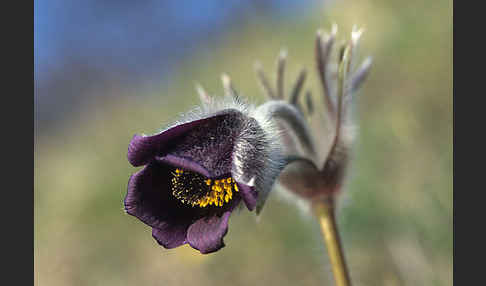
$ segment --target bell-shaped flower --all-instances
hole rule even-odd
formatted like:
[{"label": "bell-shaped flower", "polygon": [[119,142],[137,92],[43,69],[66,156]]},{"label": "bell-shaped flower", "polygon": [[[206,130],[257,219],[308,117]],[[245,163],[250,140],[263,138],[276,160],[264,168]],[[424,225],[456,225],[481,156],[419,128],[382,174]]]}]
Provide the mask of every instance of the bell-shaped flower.
[{"label": "bell-shaped flower", "polygon": [[174,248],[187,243],[204,254],[216,251],[224,246],[223,238],[228,230],[228,222],[231,214],[242,202],[250,210],[260,211],[279,171],[283,168],[279,140],[275,133],[275,128],[267,116],[240,99],[230,85],[229,78],[224,78],[226,92],[231,94],[218,101],[207,96],[203,90],[199,90],[203,105],[185,116],[175,124],[154,135],[135,135],[130,142],[128,150],[128,161],[135,167],[144,166],[130,177],[126,196],[124,202],[126,212],[136,217],[152,228],[152,235],[160,245],[166,248]]}]

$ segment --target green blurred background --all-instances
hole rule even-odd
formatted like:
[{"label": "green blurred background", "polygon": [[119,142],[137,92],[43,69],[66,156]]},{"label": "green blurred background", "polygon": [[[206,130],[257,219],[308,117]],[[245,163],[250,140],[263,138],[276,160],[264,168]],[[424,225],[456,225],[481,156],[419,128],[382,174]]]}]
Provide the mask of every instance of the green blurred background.
[{"label": "green blurred background", "polygon": [[[264,101],[253,71],[254,60],[260,60],[267,72],[274,72],[276,57],[281,47],[288,49],[287,87],[303,66],[310,71],[306,87],[314,91],[316,101],[319,89],[313,63],[315,31],[320,28],[329,30],[333,22],[338,23],[340,39],[349,36],[353,23],[365,28],[361,44],[361,55],[373,55],[374,65],[367,81],[357,96],[356,114],[359,130],[353,167],[347,186],[339,201],[338,220],[354,285],[452,285],[453,247],[453,192],[452,17],[452,1],[392,1],[376,0],[371,1],[338,1],[319,4],[304,16],[287,21],[283,18],[272,19],[256,14],[212,42],[209,47],[184,58],[166,80],[157,84],[151,91],[126,89],[114,84],[96,92],[121,95],[89,98],[80,111],[63,116],[62,127],[37,130],[35,136],[35,188],[34,265],[35,285],[333,285],[332,274],[317,222],[305,214],[292,202],[281,198],[276,191],[272,193],[260,218],[246,211],[232,214],[225,249],[205,256],[187,246],[171,250],[162,249],[151,236],[151,229],[122,210],[128,177],[136,170],[126,160],[128,142],[135,133],[153,133],[199,102],[193,84],[200,82],[211,95],[223,95],[219,78],[222,72],[227,72],[240,92],[256,104]],[[42,99],[36,98],[37,109]]]}]

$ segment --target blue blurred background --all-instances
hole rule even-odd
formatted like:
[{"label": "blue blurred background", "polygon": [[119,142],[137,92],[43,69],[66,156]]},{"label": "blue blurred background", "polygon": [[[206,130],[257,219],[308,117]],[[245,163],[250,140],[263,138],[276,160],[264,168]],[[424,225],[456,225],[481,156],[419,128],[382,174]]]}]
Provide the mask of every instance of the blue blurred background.
[{"label": "blue blurred background", "polygon": [[290,85],[302,66],[309,70],[306,88],[313,91],[314,99],[320,105],[319,88],[313,64],[315,31],[320,28],[328,30],[334,22],[338,24],[340,39],[346,39],[355,23],[365,29],[361,46],[362,56],[373,55],[373,70],[357,97],[355,115],[360,127],[351,175],[339,202],[338,219],[354,285],[452,285],[452,146],[452,0],[292,1],[288,0],[168,1],[81,1],[39,0],[34,2],[35,114],[35,138],[34,265],[36,285],[228,285],[332,285],[332,275],[317,223],[292,202],[273,192],[260,218],[256,221],[253,213],[241,212],[232,216],[225,248],[214,254],[203,256],[189,247],[164,250],[152,239],[150,228],[123,212],[123,200],[129,175],[136,171],[126,160],[127,145],[134,134],[155,132],[198,103],[194,84],[199,81],[211,95],[222,96],[220,74],[227,71],[240,92],[256,104],[264,101],[253,71],[253,63],[259,59],[267,72],[273,72],[278,51],[285,47],[289,54],[286,85]]},{"label": "blue blurred background", "polygon": [[240,28],[253,21],[285,21],[289,23],[309,14],[312,8],[317,6],[317,1],[308,0],[304,1],[243,1],[239,0],[219,1],[98,1],[91,0],[84,1],[41,0],[34,2],[34,29],[36,101],[36,120],[38,131],[58,126],[65,113],[78,112],[81,105],[92,96],[107,96],[104,90],[114,85],[131,93],[152,90],[161,83],[169,81],[170,76],[178,69],[181,61],[188,57],[210,51],[236,28]]}]

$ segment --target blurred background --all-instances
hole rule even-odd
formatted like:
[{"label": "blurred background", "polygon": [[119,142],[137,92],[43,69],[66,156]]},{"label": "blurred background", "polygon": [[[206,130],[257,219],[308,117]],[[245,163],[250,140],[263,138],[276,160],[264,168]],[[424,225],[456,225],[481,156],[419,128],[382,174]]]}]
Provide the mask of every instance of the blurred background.
[{"label": "blurred background", "polygon": [[231,217],[225,248],[214,254],[204,256],[187,246],[172,250],[164,250],[151,238],[151,229],[122,210],[129,175],[136,171],[126,160],[128,143],[135,133],[154,133],[199,102],[193,85],[199,81],[211,95],[222,95],[220,74],[227,71],[241,93],[257,104],[265,101],[253,71],[254,60],[260,60],[267,72],[274,72],[278,51],[285,46],[289,55],[286,85],[290,85],[302,66],[310,71],[306,87],[314,92],[314,99],[321,104],[313,60],[315,32],[320,28],[329,30],[333,22],[338,23],[340,39],[348,36],[354,23],[366,29],[361,44],[362,56],[373,55],[374,65],[368,79],[356,98],[356,116],[360,126],[353,168],[347,187],[340,199],[338,219],[354,285],[452,285],[453,220],[452,21],[452,0],[292,1],[288,0],[166,1],[93,1],[38,0],[34,2],[35,100],[35,186],[34,265],[35,285],[333,285],[331,270],[316,220],[302,213],[293,203],[273,192],[258,221],[253,213],[241,212]]}]

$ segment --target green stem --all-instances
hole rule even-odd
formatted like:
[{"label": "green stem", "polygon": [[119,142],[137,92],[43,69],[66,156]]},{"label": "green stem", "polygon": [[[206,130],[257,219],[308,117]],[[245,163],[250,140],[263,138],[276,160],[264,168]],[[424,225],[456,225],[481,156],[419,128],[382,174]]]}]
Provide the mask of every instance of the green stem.
[{"label": "green stem", "polygon": [[337,286],[351,286],[350,278],[343,252],[335,218],[334,205],[333,200],[326,200],[315,204],[314,206],[315,214],[319,220],[322,232],[332,267],[335,280]]}]

